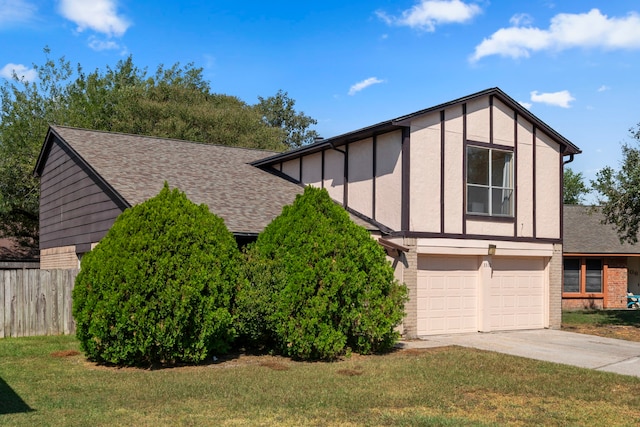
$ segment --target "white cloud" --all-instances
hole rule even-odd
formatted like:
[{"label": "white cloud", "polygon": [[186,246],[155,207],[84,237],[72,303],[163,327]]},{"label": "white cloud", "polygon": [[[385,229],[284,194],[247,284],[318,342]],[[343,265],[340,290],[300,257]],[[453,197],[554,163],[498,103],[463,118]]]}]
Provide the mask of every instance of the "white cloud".
[{"label": "white cloud", "polygon": [[539,93],[538,91],[534,91],[530,92],[532,102],[536,102],[554,106],[558,106],[564,108],[570,108],[570,103],[576,99],[566,90],[561,91],[549,93]]},{"label": "white cloud", "polygon": [[610,87],[606,85],[604,85],[600,86],[597,90],[599,92],[603,92],[611,89],[610,88]]},{"label": "white cloud", "polygon": [[33,81],[37,79],[37,73],[34,69],[30,69],[22,64],[18,64],[8,63],[0,70],[0,76],[9,79],[13,79],[13,72],[21,79],[27,81]]},{"label": "white cloud", "polygon": [[511,17],[509,21],[512,25],[517,27],[520,26],[527,25],[531,25],[533,21],[533,18],[528,14],[524,13],[520,13],[515,15]]},{"label": "white cloud", "polygon": [[61,0],[59,8],[62,15],[67,19],[77,24],[79,32],[89,29],[106,35],[110,37],[115,36],[122,36],[131,24],[127,19],[117,14],[117,2],[114,0]]},{"label": "white cloud", "polygon": [[371,77],[366,79],[351,86],[348,95],[353,95],[362,90],[370,86],[375,84],[379,84],[384,82],[384,80],[381,80],[375,77]]},{"label": "white cloud", "polygon": [[531,109],[532,105],[532,103],[522,101],[518,101],[519,104],[523,106],[523,107],[527,109]]},{"label": "white cloud", "polygon": [[7,25],[13,25],[30,21],[34,17],[37,10],[36,6],[24,0],[0,0],[0,27]]},{"label": "white cloud", "polygon": [[593,9],[587,13],[577,14],[559,14],[552,17],[549,29],[541,29],[528,26],[518,26],[521,21],[515,20],[514,26],[500,29],[477,45],[474,53],[471,57],[471,61],[476,61],[486,56],[497,55],[514,58],[527,57],[533,52],[544,50],[554,50],[558,51],[573,48],[632,49],[640,49],[640,15],[634,12],[629,13],[626,17],[617,18],[604,15],[597,9]]},{"label": "white cloud", "polygon": [[112,50],[116,50],[122,48],[119,44],[111,40],[101,40],[93,36],[89,38],[89,47],[95,51]]},{"label": "white cloud", "polygon": [[403,11],[400,17],[389,16],[384,11],[376,11],[377,16],[389,25],[393,25],[406,26],[430,32],[434,32],[436,26],[442,24],[467,22],[482,11],[480,7],[476,4],[468,4],[460,0],[420,0],[420,2],[411,8]]}]

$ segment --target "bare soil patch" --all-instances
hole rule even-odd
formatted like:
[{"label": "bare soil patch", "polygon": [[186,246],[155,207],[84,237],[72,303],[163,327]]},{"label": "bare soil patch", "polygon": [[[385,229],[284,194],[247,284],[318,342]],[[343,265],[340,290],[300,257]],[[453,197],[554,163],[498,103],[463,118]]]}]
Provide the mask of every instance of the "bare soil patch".
[{"label": "bare soil patch", "polygon": [[64,351],[60,351],[52,352],[50,355],[53,357],[60,358],[71,357],[75,356],[80,355],[80,352],[76,350],[62,350]]},{"label": "bare soil patch", "polygon": [[570,325],[563,325],[562,329],[567,331],[604,337],[640,342],[640,328],[636,326],[626,325],[595,325],[589,324],[579,325],[574,324]]}]

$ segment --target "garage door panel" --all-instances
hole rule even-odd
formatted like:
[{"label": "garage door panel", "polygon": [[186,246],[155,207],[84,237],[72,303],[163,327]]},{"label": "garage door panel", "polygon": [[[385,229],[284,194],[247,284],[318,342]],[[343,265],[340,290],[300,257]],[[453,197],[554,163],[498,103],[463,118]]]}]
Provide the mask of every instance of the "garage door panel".
[{"label": "garage door panel", "polygon": [[490,284],[490,330],[502,330],[540,328],[544,326],[544,260],[540,258],[494,258],[492,264],[493,272]]},{"label": "garage door panel", "polygon": [[417,329],[419,335],[428,335],[448,333],[470,332],[477,331],[477,297],[478,261],[476,257],[443,257],[423,256],[418,258],[418,316]]}]

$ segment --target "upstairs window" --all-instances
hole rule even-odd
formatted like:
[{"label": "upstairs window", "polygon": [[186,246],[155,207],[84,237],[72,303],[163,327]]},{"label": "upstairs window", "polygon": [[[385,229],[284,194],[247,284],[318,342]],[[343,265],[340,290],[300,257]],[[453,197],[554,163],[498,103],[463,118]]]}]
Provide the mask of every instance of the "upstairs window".
[{"label": "upstairs window", "polygon": [[467,213],[483,215],[509,217],[513,216],[513,153],[508,151],[471,146],[468,146],[466,155],[467,167],[466,183],[467,191]]}]

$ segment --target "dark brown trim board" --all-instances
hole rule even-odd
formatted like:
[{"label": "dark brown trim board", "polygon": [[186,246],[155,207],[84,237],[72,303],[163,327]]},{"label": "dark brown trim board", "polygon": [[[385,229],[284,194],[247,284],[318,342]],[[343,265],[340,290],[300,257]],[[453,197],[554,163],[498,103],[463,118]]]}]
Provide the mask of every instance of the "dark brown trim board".
[{"label": "dark brown trim board", "polygon": [[489,98],[489,143],[493,145],[494,139],[494,95],[490,95]]},{"label": "dark brown trim board", "polygon": [[376,193],[377,189],[376,185],[377,167],[377,135],[372,136],[372,217],[375,221],[376,217]]},{"label": "dark brown trim board", "polygon": [[[514,145],[513,149],[514,167],[513,183],[514,187],[513,194],[514,199],[513,204],[514,202],[513,210],[514,218],[518,219],[518,165],[519,161],[518,156],[518,112],[514,110]],[[514,223],[514,229],[513,236],[516,237],[518,236],[518,222],[517,219]]]},{"label": "dark brown trim board", "polygon": [[549,243],[553,244],[560,243],[560,239],[544,238],[538,238],[520,237],[514,238],[510,236],[480,235],[471,234],[439,233],[425,232],[403,231],[389,233],[389,237],[425,238],[438,238],[457,239],[478,240],[501,241],[535,243]]},{"label": "dark brown trim board", "polygon": [[463,176],[462,183],[463,186],[462,191],[463,198],[462,217],[462,234],[466,235],[467,207],[467,152],[467,104],[463,102],[462,106],[463,126],[463,159],[462,172]]},{"label": "dark brown trim board", "polygon": [[344,156],[343,177],[344,175],[343,184],[343,206],[349,206],[348,202],[349,178],[349,144],[345,144],[344,152]]},{"label": "dark brown trim board", "polygon": [[408,230],[410,223],[410,143],[410,128],[405,126],[402,130],[402,173],[401,218],[401,230]]},{"label": "dark brown trim board", "polygon": [[441,127],[440,134],[440,153],[441,157],[440,166],[440,232],[444,234],[445,228],[445,139],[446,135],[445,130],[445,110],[440,110],[440,123]]},{"label": "dark brown trim board", "polygon": [[532,135],[533,142],[532,149],[532,200],[533,216],[532,214],[533,221],[532,225],[533,229],[533,237],[536,238],[537,234],[536,226],[537,218],[536,201],[537,203],[537,187],[536,183],[537,175],[537,170],[536,172],[537,164],[536,159],[537,155],[536,151],[537,139],[537,128],[535,124],[533,124]]}]

